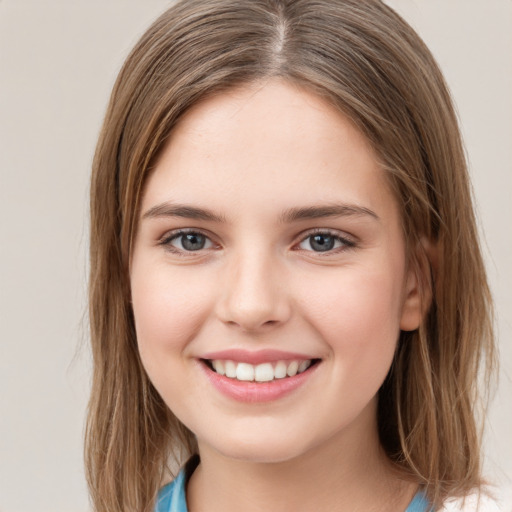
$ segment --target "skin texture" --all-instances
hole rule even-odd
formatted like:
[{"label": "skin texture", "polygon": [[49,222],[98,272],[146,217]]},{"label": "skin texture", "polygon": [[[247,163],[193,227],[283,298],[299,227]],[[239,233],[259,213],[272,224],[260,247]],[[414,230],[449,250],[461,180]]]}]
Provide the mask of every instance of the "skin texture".
[{"label": "skin texture", "polygon": [[[342,115],[313,94],[276,80],[211,97],[191,109],[175,128],[146,184],[131,264],[132,297],[140,355],[151,380],[173,412],[197,437],[202,461],[189,483],[188,496],[190,511],[209,510],[387,510],[405,509],[415,487],[398,480],[380,450],[376,422],[377,393],[390,367],[400,329],[416,329],[422,317],[415,275],[408,270],[398,207],[372,149],[361,133]],[[220,393],[207,380],[200,358],[208,352],[235,348],[248,350],[275,349],[300,353],[322,360],[303,385],[287,396],[267,403],[242,403]],[[366,209],[361,213],[283,220],[284,213],[296,208],[341,205]],[[215,214],[215,218],[203,219],[164,214],[170,204],[205,209]],[[178,230],[187,229],[206,236],[203,250],[185,251]],[[309,237],[318,232],[339,238],[331,251],[316,252]]]}]

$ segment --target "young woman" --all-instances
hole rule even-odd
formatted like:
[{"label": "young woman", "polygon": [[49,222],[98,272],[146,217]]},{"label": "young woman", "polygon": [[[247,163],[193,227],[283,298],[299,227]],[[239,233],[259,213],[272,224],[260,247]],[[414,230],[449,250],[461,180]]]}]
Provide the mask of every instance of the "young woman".
[{"label": "young woman", "polygon": [[[418,511],[440,509],[449,497],[463,497],[481,488],[480,431],[477,422],[479,368],[492,369],[491,303],[477,237],[464,155],[452,103],[439,69],[422,41],[398,15],[380,1],[332,0],[190,0],[176,3],[147,31],[128,58],[115,85],[95,156],[91,197],[91,263],[90,308],[94,374],[87,433],[86,456],[92,498],[97,511],[333,510]],[[171,484],[165,485],[187,459],[188,463]]]}]

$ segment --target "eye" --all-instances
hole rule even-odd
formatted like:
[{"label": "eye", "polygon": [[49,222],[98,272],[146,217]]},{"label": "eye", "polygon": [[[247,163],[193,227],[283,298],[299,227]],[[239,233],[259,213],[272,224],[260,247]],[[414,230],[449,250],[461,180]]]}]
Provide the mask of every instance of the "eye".
[{"label": "eye", "polygon": [[309,235],[299,243],[299,248],[303,250],[317,252],[326,252],[346,247],[353,247],[354,243],[338,235],[327,232],[318,232]]},{"label": "eye", "polygon": [[208,237],[201,233],[192,231],[183,232],[182,231],[165,238],[162,242],[162,245],[168,246],[171,250],[175,250],[185,252],[193,252],[211,248],[213,246],[213,242]]}]

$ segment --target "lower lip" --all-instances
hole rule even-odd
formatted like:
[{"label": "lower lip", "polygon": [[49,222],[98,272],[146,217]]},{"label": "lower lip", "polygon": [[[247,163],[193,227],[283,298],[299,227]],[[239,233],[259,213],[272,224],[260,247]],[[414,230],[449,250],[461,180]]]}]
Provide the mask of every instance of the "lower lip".
[{"label": "lower lip", "polygon": [[228,397],[241,402],[251,403],[258,402],[267,402],[277,400],[290,394],[304,384],[315,372],[320,363],[317,363],[303,372],[292,377],[288,377],[267,382],[241,381],[223,376],[215,372],[202,362],[199,363],[209,381],[217,390]]}]

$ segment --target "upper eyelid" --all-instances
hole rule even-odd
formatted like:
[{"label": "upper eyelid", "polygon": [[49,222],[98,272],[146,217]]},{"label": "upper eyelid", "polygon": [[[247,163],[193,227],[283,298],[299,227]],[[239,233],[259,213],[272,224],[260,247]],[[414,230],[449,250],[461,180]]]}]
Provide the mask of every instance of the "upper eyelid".
[{"label": "upper eyelid", "polygon": [[[324,233],[337,236],[350,238],[354,237],[347,232],[332,228],[317,228],[311,228],[303,231],[295,237],[304,237],[310,236],[313,234],[322,234]],[[203,228],[189,227],[184,227],[182,228],[178,228],[166,231],[160,238],[172,237],[180,234],[181,233],[197,233],[202,234],[209,237],[214,235],[210,233],[210,231]]]},{"label": "upper eyelid", "polygon": [[354,236],[344,231],[334,229],[326,228],[314,228],[301,233],[299,241],[301,242],[311,236],[318,234],[325,234],[344,240],[348,241],[355,244],[356,240]]},{"label": "upper eyelid", "polygon": [[[162,247],[165,251],[178,257],[192,258],[204,257],[208,252],[216,249],[219,245],[210,235],[206,234],[203,230],[195,228],[181,228],[169,231],[168,231],[158,239],[157,246]],[[208,247],[192,251],[176,247],[171,243],[180,237],[191,233],[203,236],[211,242],[212,247]]]},{"label": "upper eyelid", "polygon": [[182,235],[193,233],[199,234],[206,237],[210,240],[215,243],[214,238],[209,232],[202,229],[194,228],[178,228],[178,229],[167,231],[159,238],[159,242],[163,243],[174,239]]},{"label": "upper eyelid", "polygon": [[[328,228],[312,228],[302,232],[294,237],[293,247],[294,246],[298,245],[309,237],[318,234],[326,234],[337,238],[355,245],[357,241],[353,235],[336,229]],[[207,230],[199,228],[185,227],[165,232],[158,240],[158,243],[163,245],[182,235],[190,233],[195,233],[203,235],[216,245],[220,245],[215,236]]]}]

